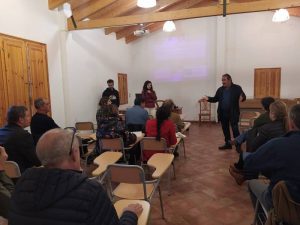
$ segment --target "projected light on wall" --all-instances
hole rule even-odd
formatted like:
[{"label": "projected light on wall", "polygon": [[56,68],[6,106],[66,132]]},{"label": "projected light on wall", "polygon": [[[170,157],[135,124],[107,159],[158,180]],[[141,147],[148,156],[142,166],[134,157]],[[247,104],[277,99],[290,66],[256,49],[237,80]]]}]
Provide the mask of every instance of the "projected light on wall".
[{"label": "projected light on wall", "polygon": [[[207,52],[207,47],[206,40],[202,38],[195,39],[195,37],[192,39],[188,37],[182,37],[180,38],[171,36],[167,38],[154,48],[154,52],[153,65],[159,65],[155,68],[153,72],[153,76],[157,81],[166,82],[180,82],[190,80],[201,80],[206,77],[208,77],[208,65],[209,63],[208,54],[213,54]],[[188,65],[180,63],[188,61],[189,61]]]}]

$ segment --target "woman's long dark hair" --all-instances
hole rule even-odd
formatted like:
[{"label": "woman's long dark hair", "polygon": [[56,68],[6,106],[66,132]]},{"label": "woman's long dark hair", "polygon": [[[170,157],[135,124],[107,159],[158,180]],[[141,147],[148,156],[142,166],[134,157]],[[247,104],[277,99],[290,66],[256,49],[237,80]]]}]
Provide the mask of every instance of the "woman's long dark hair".
[{"label": "woman's long dark hair", "polygon": [[157,128],[157,133],[156,140],[160,141],[161,140],[161,136],[160,129],[161,131],[161,126],[165,120],[166,120],[170,117],[171,111],[170,107],[162,106],[158,108],[156,112]]},{"label": "woman's long dark hair", "polygon": [[144,81],[146,82],[144,83],[142,92],[144,92],[148,90],[147,87],[148,84],[151,83],[151,89],[149,90],[153,91],[153,86],[151,81],[147,80],[148,81]]}]

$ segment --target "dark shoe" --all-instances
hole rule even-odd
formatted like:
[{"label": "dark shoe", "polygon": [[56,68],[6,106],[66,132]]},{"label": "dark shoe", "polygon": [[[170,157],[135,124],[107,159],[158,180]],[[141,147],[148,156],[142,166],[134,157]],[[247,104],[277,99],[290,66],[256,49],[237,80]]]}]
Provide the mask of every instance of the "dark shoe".
[{"label": "dark shoe", "polygon": [[242,149],[240,144],[236,144],[235,147],[237,153],[242,153]]},{"label": "dark shoe", "polygon": [[232,149],[232,146],[229,144],[224,144],[223,146],[219,146],[219,150],[223,150]]},{"label": "dark shoe", "polygon": [[243,171],[237,168],[234,164],[230,164],[229,168],[236,173],[243,174]]},{"label": "dark shoe", "polygon": [[245,177],[241,174],[236,172],[230,167],[229,168],[229,172],[230,174],[235,180],[238,185],[242,185],[244,182],[245,181],[246,181]]}]

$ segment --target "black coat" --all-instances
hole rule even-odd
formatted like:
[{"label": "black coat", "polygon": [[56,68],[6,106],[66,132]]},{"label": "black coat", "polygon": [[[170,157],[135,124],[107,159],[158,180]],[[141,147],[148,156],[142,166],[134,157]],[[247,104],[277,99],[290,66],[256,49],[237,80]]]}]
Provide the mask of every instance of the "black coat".
[{"label": "black coat", "polygon": [[40,137],[46,132],[51,129],[58,128],[60,127],[54,122],[54,121],[52,118],[45,114],[39,113],[35,113],[31,120],[30,128],[34,141],[35,145],[36,145]]},{"label": "black coat", "polygon": [[11,199],[11,209],[9,219],[9,225],[100,225],[116,225],[120,224],[129,225],[137,225],[137,217],[133,212],[126,211],[119,220],[115,210],[111,202],[106,193],[100,184],[94,180],[87,179],[87,176],[78,171],[57,169],[37,168],[33,168],[26,171],[18,181]]},{"label": "black coat", "polygon": [[32,136],[30,133],[19,126],[14,124],[10,124],[0,129],[0,145],[5,147],[6,151],[8,155],[8,160],[15,161],[19,166],[21,172],[28,168],[35,166],[41,166],[39,159],[37,158],[34,144]]},{"label": "black coat", "polygon": [[[230,117],[232,121],[236,123],[239,121],[240,112],[239,103],[239,99],[241,95],[243,97],[242,101],[244,101],[247,99],[246,98],[245,94],[240,86],[235,84],[231,84],[230,88],[229,86],[230,94]],[[218,88],[214,97],[208,97],[208,101],[211,102],[216,103],[214,102],[219,102],[218,108],[217,110],[218,116],[218,120],[221,121],[225,118],[223,116],[224,114],[221,109],[220,105],[222,104],[223,98],[223,93],[225,89],[225,87],[223,86]]]},{"label": "black coat", "polygon": [[103,92],[102,97],[106,97],[110,98],[111,102],[118,107],[119,107],[120,104],[119,93],[116,89],[105,88],[107,89]]}]

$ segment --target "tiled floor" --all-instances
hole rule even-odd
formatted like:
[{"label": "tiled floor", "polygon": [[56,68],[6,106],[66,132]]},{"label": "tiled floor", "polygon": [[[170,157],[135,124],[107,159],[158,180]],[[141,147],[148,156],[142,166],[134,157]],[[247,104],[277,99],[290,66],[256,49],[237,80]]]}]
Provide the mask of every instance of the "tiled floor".
[{"label": "tiled floor", "polygon": [[176,180],[172,180],[171,185],[172,189],[171,193],[168,197],[166,178],[162,182],[163,198],[165,209],[165,221],[161,217],[158,195],[153,197],[152,202],[150,225],[243,225],[250,225],[253,217],[253,211],[247,191],[246,183],[242,186],[238,186],[228,173],[228,168],[229,164],[237,159],[238,155],[234,149],[225,151],[219,151],[217,147],[223,143],[223,137],[221,127],[217,125],[204,125],[200,127],[196,124],[193,124],[185,141],[186,145],[187,157],[185,160],[182,153],[176,160]]}]

